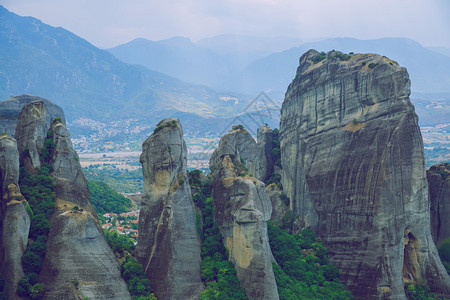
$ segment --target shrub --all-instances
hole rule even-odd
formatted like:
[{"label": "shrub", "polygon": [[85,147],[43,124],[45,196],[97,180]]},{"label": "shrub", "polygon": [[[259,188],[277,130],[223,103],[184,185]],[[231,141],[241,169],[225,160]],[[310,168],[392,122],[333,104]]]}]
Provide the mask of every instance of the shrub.
[{"label": "shrub", "polygon": [[26,251],[24,255],[22,257],[22,263],[23,269],[26,274],[31,273],[39,273],[42,267],[43,261],[38,255],[30,251]]},{"label": "shrub", "polygon": [[37,237],[42,235],[46,236],[48,234],[51,225],[46,216],[42,214],[37,214],[39,215],[34,216],[31,223],[29,236],[32,238],[37,238]]},{"label": "shrub", "polygon": [[232,130],[244,130],[245,129],[244,126],[239,124],[240,125],[234,125],[232,126]]},{"label": "shrub", "polygon": [[321,52],[317,54],[311,59],[315,64],[327,58],[327,54],[325,52]]},{"label": "shrub", "polygon": [[371,63],[367,66],[371,69],[372,69],[378,65],[378,63]]},{"label": "shrub", "polygon": [[31,287],[29,293],[31,299],[41,299],[44,295],[46,286],[42,283],[37,283]]}]

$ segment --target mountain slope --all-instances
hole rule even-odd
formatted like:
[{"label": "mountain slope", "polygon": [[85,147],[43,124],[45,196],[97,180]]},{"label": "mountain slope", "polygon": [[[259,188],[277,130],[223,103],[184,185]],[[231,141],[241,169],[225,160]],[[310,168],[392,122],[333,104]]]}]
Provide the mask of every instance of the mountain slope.
[{"label": "mountain slope", "polygon": [[62,28],[54,28],[32,17],[21,17],[0,6],[0,99],[5,99],[12,95],[23,94],[33,94],[50,99],[63,108],[69,120],[78,117],[86,117],[104,120],[113,120],[119,118],[144,117],[169,110],[194,113],[201,116],[214,116],[217,112],[228,114],[235,108],[229,103],[220,100],[220,95],[206,87],[189,84],[160,73],[138,66],[130,65],[122,62],[106,51],[100,50],[81,38]]}]

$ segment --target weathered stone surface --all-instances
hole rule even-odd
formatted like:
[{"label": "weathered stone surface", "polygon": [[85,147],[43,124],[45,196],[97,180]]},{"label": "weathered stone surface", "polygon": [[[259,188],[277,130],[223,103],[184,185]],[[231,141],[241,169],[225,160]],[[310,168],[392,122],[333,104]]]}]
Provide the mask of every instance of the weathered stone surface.
[{"label": "weathered stone surface", "polygon": [[273,143],[273,130],[267,126],[263,125],[263,126],[259,127],[257,131],[257,160],[255,173],[255,177],[259,180],[264,181],[269,178],[272,173],[274,165],[272,153]]},{"label": "weathered stone surface", "polygon": [[[56,206],[50,220],[51,228],[47,238],[47,251],[40,277],[41,281],[46,285],[46,299],[77,299],[87,297],[91,299],[131,299],[125,283],[121,277],[119,266],[117,260],[106,242],[94,211],[91,205],[87,183],[82,172],[78,157],[72,146],[69,133],[64,125],[59,122],[53,122],[51,127],[55,148],[51,162],[53,170],[51,174],[55,179]],[[82,211],[73,211],[74,206],[84,209]],[[79,288],[75,288],[74,281],[79,281]]]},{"label": "weathered stone surface", "polygon": [[[45,299],[78,299],[86,297],[90,299],[131,299],[125,283],[121,277],[118,263],[114,255],[104,239],[103,233],[90,202],[87,184],[78,161],[78,157],[73,149],[68,131],[61,122],[56,121],[51,124],[51,135],[55,146],[50,163],[53,170],[51,174],[55,179],[56,206],[50,218],[51,228],[47,238],[47,251],[42,270],[39,275],[40,279],[46,286]],[[40,101],[34,101],[24,106],[18,120],[16,134],[20,141],[18,143],[19,153],[28,148],[31,160],[27,162],[27,155],[22,156],[22,163],[32,171],[40,165],[39,154],[47,134],[46,126],[47,112],[44,102]],[[72,211],[73,206],[77,206],[84,211]],[[74,285],[77,280],[80,284],[77,290]]]},{"label": "weathered stone surface", "polygon": [[237,129],[230,131],[221,138],[219,145],[216,151],[214,151],[210,159],[210,169],[215,170],[221,163],[223,158],[227,155],[231,158],[233,164],[238,167],[244,166],[248,169],[248,173],[254,176],[257,162],[257,146],[255,142],[248,131],[244,129]]},{"label": "weathered stone surface", "polygon": [[16,141],[10,137],[6,135],[0,137],[0,203],[0,272],[7,281],[6,291],[7,299],[19,299],[15,292],[17,287],[17,283],[24,275],[21,262],[21,259],[27,245],[30,226],[30,217],[26,210],[26,201],[21,194],[18,186],[19,170],[19,154]]},{"label": "weathered stone surface", "polygon": [[165,119],[157,124],[161,130],[151,135],[143,144],[143,151],[140,158],[143,169],[144,187],[139,222],[139,236],[135,255],[143,266],[158,299],[197,299],[204,288],[200,276],[201,259],[200,254],[201,241],[195,226],[195,208],[192,198],[186,169],[187,163],[187,149],[183,137],[182,127],[178,119]]},{"label": "weathered stone surface", "polygon": [[266,192],[270,200],[272,207],[272,213],[270,219],[273,222],[281,225],[284,221],[283,218],[285,215],[289,210],[289,206],[282,202],[281,196],[282,192],[279,190],[275,188],[277,187],[273,184],[266,187]]},{"label": "weathered stone surface", "polygon": [[283,171],[282,181],[285,193],[290,197],[292,210],[299,214],[304,226],[310,226],[319,234],[329,251],[329,258],[342,270],[341,278],[357,299],[389,297],[393,299],[406,299],[403,286],[406,282],[425,280],[436,293],[450,295],[450,280],[441,263],[431,237],[428,189],[425,172],[422,140],[414,108],[409,99],[410,89],[410,80],[405,68],[399,67],[397,63],[375,54],[354,54],[347,60],[339,60],[339,52],[331,52],[326,60],[316,63],[312,60],[319,53],[311,49],[301,57],[296,77],[289,87],[282,108],[280,126],[281,156]]},{"label": "weathered stone surface", "polygon": [[47,129],[50,127],[51,123],[54,119],[58,117],[62,120],[63,124],[66,124],[65,116],[63,110],[59,106],[44,98],[39,97],[31,95],[20,95],[18,96],[14,96],[6,100],[0,102],[0,134],[4,132],[13,137],[15,134],[18,118],[23,106],[33,101],[40,101],[44,102],[48,112],[46,119]]},{"label": "weathered stone surface", "polygon": [[[17,141],[17,146],[20,156],[20,161],[21,165],[25,166],[30,173],[41,166],[40,158],[40,153],[47,133],[46,126],[47,110],[43,101],[34,101],[24,106],[19,116],[16,129],[15,138]],[[24,153],[28,151],[28,154]]]},{"label": "weathered stone surface", "polygon": [[[279,299],[278,292],[272,268],[273,258],[268,241],[267,228],[267,221],[271,218],[272,209],[270,201],[265,191],[265,184],[253,177],[238,177],[239,168],[236,164],[241,164],[241,153],[248,154],[246,146],[254,147],[253,140],[249,134],[244,134],[244,130],[232,130],[222,137],[217,150],[213,153],[210,163],[210,167],[213,171],[212,178],[212,188],[214,197],[215,211],[214,217],[223,238],[223,243],[229,251],[230,259],[234,264],[238,278],[249,299]],[[248,155],[243,162],[250,162]]]},{"label": "weathered stone surface", "polygon": [[438,246],[444,239],[450,238],[450,168],[450,164],[439,164],[441,165],[432,166],[427,172],[427,177],[429,186],[429,190],[431,206],[431,228],[433,239]]},{"label": "weathered stone surface", "polygon": [[31,102],[36,101],[40,101],[44,102],[48,110],[46,121],[47,127],[45,128],[49,128],[52,121],[57,117],[61,118],[63,124],[66,124],[65,116],[63,110],[57,105],[47,99],[31,95],[21,95],[17,96],[14,96],[6,100],[0,102],[0,133],[6,133],[12,137],[14,137],[18,119],[18,117],[23,107]]}]

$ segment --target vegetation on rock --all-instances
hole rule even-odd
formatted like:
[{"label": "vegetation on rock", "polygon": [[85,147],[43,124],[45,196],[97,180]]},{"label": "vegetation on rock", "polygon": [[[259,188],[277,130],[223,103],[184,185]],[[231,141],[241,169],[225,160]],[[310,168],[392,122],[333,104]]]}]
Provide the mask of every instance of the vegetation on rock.
[{"label": "vegetation on rock", "polygon": [[272,252],[276,262],[272,263],[278,288],[280,299],[352,299],[351,293],[339,280],[339,270],[333,265],[328,262],[327,254],[326,250],[310,229],[304,229],[301,234],[291,235],[281,229],[276,227],[269,223],[268,228],[269,240]]},{"label": "vegetation on rock", "polygon": [[169,127],[176,127],[177,125],[176,121],[175,120],[171,120],[173,121],[163,123],[157,126],[154,130],[153,134],[155,134],[160,131],[164,128]]},{"label": "vegetation on rock", "polygon": [[133,300],[152,300],[156,299],[155,295],[152,292],[151,284],[146,275],[143,266],[132,256],[135,249],[134,241],[125,235],[119,235],[116,230],[112,232],[105,230],[105,238],[112,250],[119,259],[121,266],[121,274],[126,283]]},{"label": "vegetation on rock", "polygon": [[201,300],[220,299],[247,299],[244,289],[240,285],[235,269],[232,263],[228,261],[228,252],[222,244],[222,237],[217,226],[214,222],[214,202],[211,196],[210,185],[209,181],[202,182],[201,177],[201,171],[195,170],[189,173],[189,174],[194,203],[203,212],[201,217],[197,216],[197,223],[202,239],[201,258],[202,256],[201,277],[206,286],[200,297]]},{"label": "vegetation on rock", "polygon": [[439,246],[438,249],[439,255],[444,266],[449,274],[450,276],[450,238],[446,238]]},{"label": "vegetation on rock", "polygon": [[19,182],[23,196],[28,200],[29,206],[28,213],[32,216],[29,237],[31,239],[22,258],[22,265],[25,275],[19,282],[16,293],[20,296],[29,297],[32,299],[41,299],[45,292],[45,285],[39,282],[38,275],[41,271],[46,252],[46,241],[47,235],[50,230],[50,224],[49,219],[55,205],[56,196],[54,189],[55,184],[54,180],[50,175],[52,168],[50,163],[55,146],[53,139],[53,133],[51,129],[47,132],[47,137],[42,148],[40,157],[42,164],[41,168],[35,174],[31,174],[23,167],[20,168],[20,175]]}]

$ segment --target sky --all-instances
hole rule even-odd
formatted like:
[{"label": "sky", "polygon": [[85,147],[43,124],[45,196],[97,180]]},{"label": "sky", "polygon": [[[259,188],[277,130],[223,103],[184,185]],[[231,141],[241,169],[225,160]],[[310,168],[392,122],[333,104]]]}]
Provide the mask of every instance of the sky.
[{"label": "sky", "polygon": [[166,39],[175,36],[184,36],[196,41],[203,38],[224,34],[252,35],[262,37],[291,37],[306,40],[337,37],[352,37],[362,39],[372,39],[386,37],[404,37],[413,39],[425,46],[444,47],[450,48],[450,0],[226,0],[166,0],[162,1],[150,0],[0,0],[0,4],[13,12],[22,16],[33,16],[52,26],[65,28],[101,48],[110,48],[130,41],[138,37],[154,40]]}]

